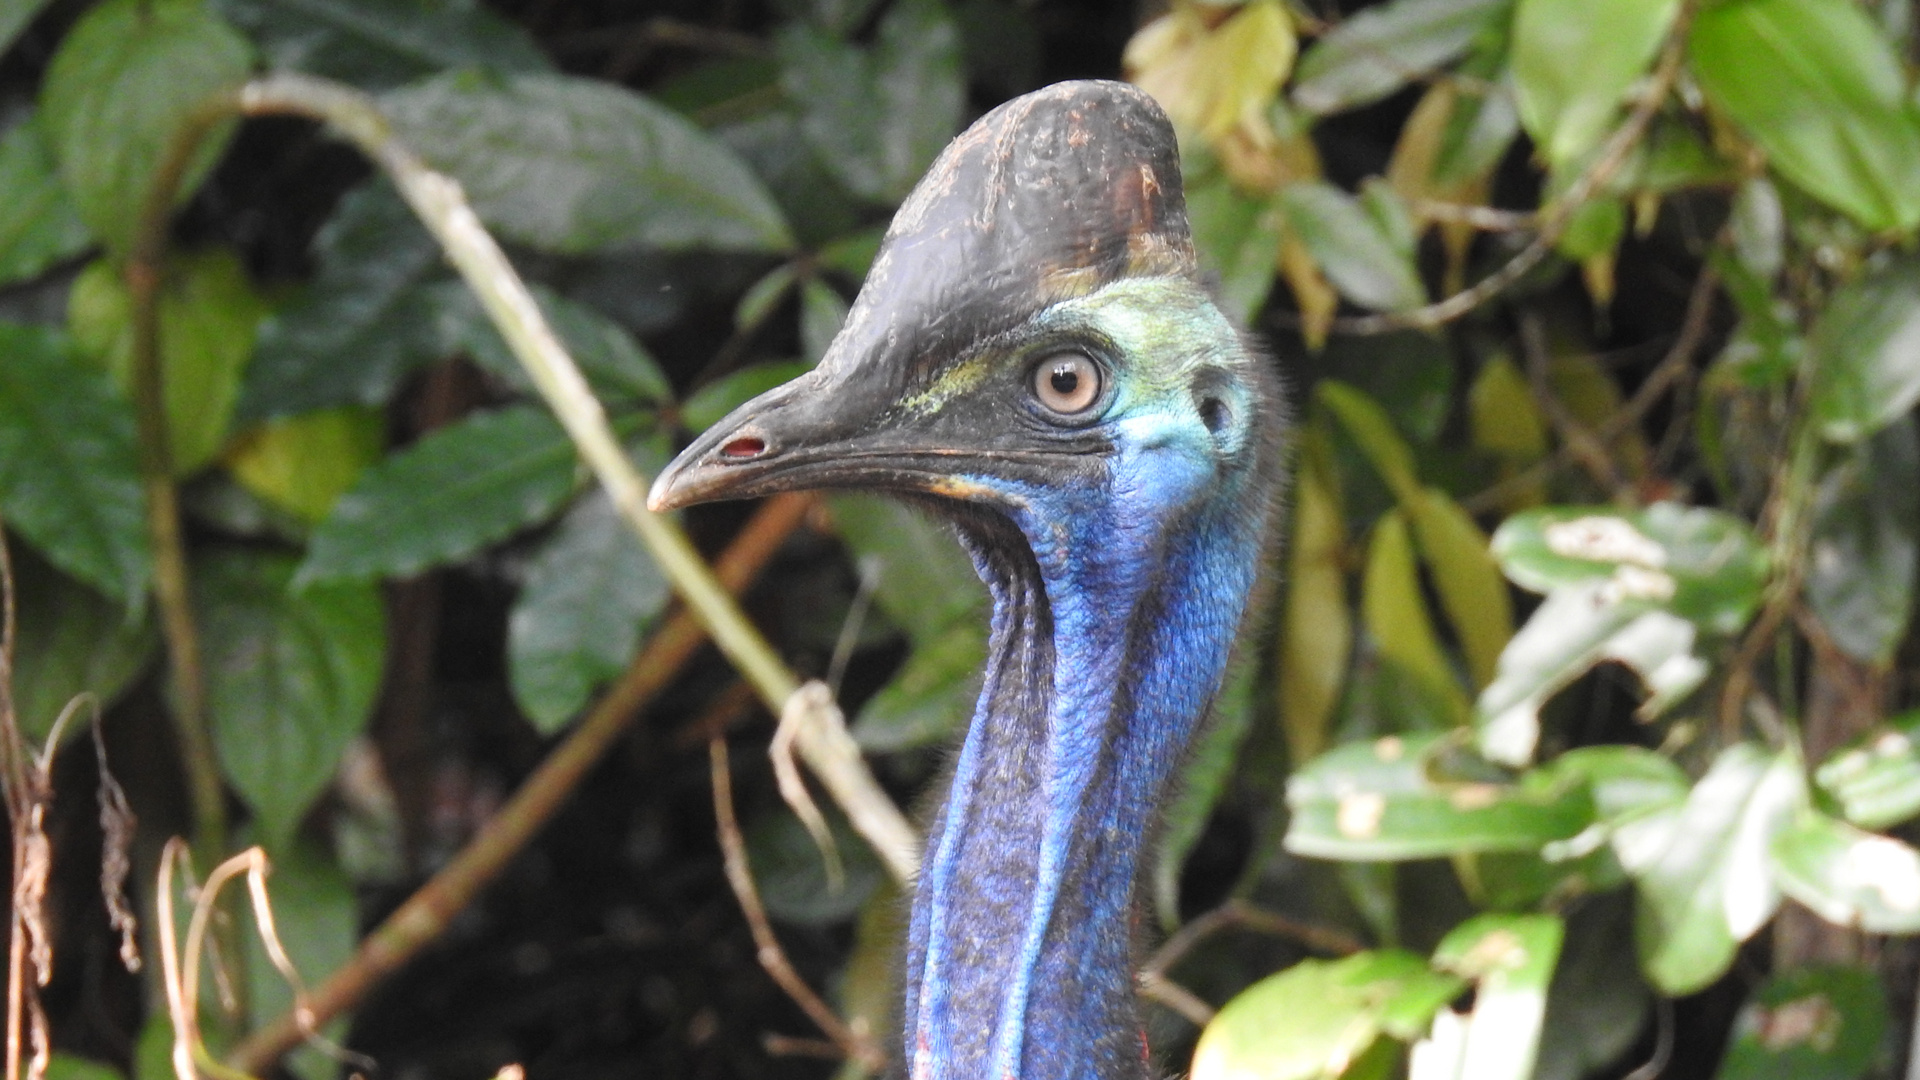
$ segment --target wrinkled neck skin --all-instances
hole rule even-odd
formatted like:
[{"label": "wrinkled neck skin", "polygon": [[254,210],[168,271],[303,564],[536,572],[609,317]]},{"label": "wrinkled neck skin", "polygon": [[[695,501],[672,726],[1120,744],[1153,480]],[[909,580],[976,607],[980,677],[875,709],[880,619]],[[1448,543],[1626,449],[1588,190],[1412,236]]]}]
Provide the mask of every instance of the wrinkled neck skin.
[{"label": "wrinkled neck skin", "polygon": [[1243,492],[1216,479],[1211,465],[1145,431],[1125,433],[1110,463],[1110,483],[1067,490],[1034,487],[1007,515],[961,521],[959,530],[994,601],[989,659],[982,692],[945,802],[935,816],[912,914],[906,972],[905,1045],[910,1080],[1080,1080],[1146,1076],[1146,1045],[1134,994],[1133,885],[1161,797],[1220,685],[1257,568],[1265,516]]}]

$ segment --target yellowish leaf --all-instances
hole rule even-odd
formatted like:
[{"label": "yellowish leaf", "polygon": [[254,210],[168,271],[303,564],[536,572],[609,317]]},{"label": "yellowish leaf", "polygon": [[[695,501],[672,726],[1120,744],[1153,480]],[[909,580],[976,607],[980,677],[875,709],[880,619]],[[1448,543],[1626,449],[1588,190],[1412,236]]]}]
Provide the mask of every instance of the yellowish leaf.
[{"label": "yellowish leaf", "polygon": [[1339,304],[1338,294],[1326,280],[1318,265],[1304,245],[1292,236],[1287,236],[1281,243],[1278,262],[1280,273],[1293,293],[1300,315],[1302,334],[1309,348],[1317,350],[1324,345]]},{"label": "yellowish leaf", "polygon": [[1396,508],[1383,515],[1375,527],[1364,578],[1362,607],[1368,631],[1382,656],[1419,682],[1460,723],[1469,715],[1468,702],[1445,657],[1427,609],[1418,578],[1413,549],[1404,516]]},{"label": "yellowish leaf", "polygon": [[319,411],[267,421],[240,434],[224,459],[234,478],[254,494],[313,523],[326,518],[337,498],[354,484],[365,467],[379,458],[382,448],[382,424],[379,412],[357,406]]},{"label": "yellowish leaf", "polygon": [[1287,599],[1280,647],[1279,686],[1282,726],[1292,761],[1305,762],[1318,755],[1325,745],[1326,734],[1347,670],[1353,637],[1343,566],[1345,527],[1336,487],[1310,446],[1296,483],[1292,539],[1288,552]]},{"label": "yellowish leaf", "polygon": [[[1618,385],[1608,371],[1590,354],[1556,349],[1556,354],[1548,366],[1548,381],[1555,396],[1566,405],[1568,411],[1576,421],[1589,428],[1600,427],[1622,407],[1623,399]],[[1651,452],[1636,426],[1630,426],[1610,442],[1616,457],[1632,475],[1644,475]]]},{"label": "yellowish leaf", "polygon": [[1489,539],[1458,504],[1437,488],[1426,487],[1408,508],[1421,553],[1429,568],[1442,605],[1460,644],[1476,688],[1483,688],[1494,676],[1498,660],[1513,631],[1511,600],[1505,580],[1489,550]]}]

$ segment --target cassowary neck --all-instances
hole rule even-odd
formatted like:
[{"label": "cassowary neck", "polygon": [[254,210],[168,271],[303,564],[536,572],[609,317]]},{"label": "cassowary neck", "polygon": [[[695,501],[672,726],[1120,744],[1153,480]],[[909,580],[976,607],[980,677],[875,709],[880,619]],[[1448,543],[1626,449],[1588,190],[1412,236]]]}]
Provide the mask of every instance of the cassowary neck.
[{"label": "cassowary neck", "polygon": [[1134,880],[1165,789],[1220,684],[1255,571],[1263,514],[1240,506],[1194,507],[1169,526],[1120,502],[1090,503],[1070,516],[1071,530],[1036,520],[963,523],[961,532],[995,601],[984,687],[946,800],[936,818],[912,913],[905,1025],[911,1080],[1050,1080],[1143,1077],[1146,1050],[1135,998],[1132,945]]}]

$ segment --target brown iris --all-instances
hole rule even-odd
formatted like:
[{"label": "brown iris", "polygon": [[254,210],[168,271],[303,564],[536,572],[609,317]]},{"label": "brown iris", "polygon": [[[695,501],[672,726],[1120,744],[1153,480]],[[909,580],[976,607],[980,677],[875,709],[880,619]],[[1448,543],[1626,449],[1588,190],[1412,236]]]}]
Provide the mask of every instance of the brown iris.
[{"label": "brown iris", "polygon": [[1033,377],[1033,391],[1040,403],[1053,412],[1063,415],[1074,415],[1087,411],[1099,397],[1102,387],[1102,375],[1098,366],[1090,359],[1077,353],[1061,353],[1048,358],[1036,367]]}]

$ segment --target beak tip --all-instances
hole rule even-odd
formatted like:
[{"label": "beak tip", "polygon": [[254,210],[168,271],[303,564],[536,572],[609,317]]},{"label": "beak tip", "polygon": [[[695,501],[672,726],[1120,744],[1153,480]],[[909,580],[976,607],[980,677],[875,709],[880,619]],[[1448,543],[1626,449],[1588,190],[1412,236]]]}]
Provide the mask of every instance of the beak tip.
[{"label": "beak tip", "polygon": [[675,477],[679,470],[670,465],[669,468],[660,474],[652,484],[647,497],[647,508],[654,513],[662,513],[678,508],[678,503],[672,490]]}]

